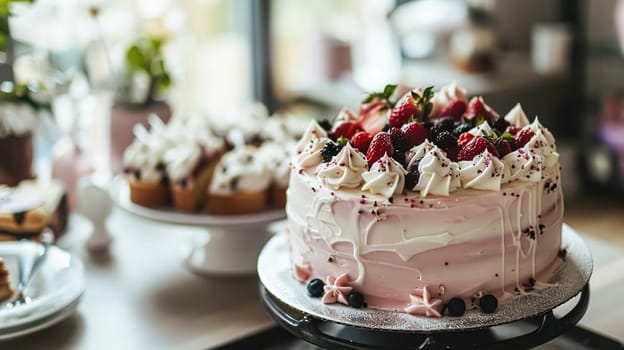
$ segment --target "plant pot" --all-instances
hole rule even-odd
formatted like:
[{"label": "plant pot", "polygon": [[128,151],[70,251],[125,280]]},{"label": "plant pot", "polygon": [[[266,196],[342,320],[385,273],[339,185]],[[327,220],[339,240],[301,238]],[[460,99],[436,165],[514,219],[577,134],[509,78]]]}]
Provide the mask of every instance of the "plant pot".
[{"label": "plant pot", "polygon": [[155,101],[146,106],[136,106],[125,104],[120,104],[113,106],[111,113],[111,140],[110,144],[111,156],[111,167],[114,172],[120,172],[122,168],[123,153],[128,146],[134,140],[133,128],[135,124],[141,124],[149,129],[148,117],[152,114],[157,115],[164,123],[168,122],[171,116],[171,110],[169,105],[165,102]]},{"label": "plant pot", "polygon": [[33,178],[34,176],[32,167],[34,150],[32,131],[21,135],[11,135],[4,137],[0,137],[0,166],[0,184],[5,184],[11,186],[17,185],[20,181]]}]

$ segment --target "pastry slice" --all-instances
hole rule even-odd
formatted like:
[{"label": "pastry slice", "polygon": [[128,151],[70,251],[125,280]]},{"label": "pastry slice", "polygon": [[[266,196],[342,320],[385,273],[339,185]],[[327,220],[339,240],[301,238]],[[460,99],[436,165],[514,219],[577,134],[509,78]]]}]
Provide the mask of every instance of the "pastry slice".
[{"label": "pastry slice", "polygon": [[9,272],[5,265],[4,261],[0,256],[0,302],[10,299],[14,295],[14,291],[11,287]]}]

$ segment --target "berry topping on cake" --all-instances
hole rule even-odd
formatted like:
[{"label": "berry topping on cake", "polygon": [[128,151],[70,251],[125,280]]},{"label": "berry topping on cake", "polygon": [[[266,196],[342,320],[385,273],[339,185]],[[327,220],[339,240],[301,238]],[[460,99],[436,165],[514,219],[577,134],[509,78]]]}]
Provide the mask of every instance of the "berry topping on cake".
[{"label": "berry topping on cake", "polygon": [[434,142],[437,146],[446,151],[449,150],[456,150],[457,148],[457,138],[454,137],[451,133],[447,131],[444,131],[436,135]]},{"label": "berry topping on cake", "polygon": [[493,121],[493,123],[492,127],[499,133],[503,133],[510,125],[508,121],[503,117],[499,116],[496,116]]},{"label": "berry topping on cake", "polygon": [[458,141],[457,143],[460,148],[464,148],[470,141],[474,139],[475,136],[473,134],[466,132],[464,132],[459,136]]},{"label": "berry topping on cake", "polygon": [[349,139],[358,132],[363,130],[362,129],[358,122],[352,121],[346,121],[336,125],[332,131],[332,133],[336,138],[343,137]]},{"label": "berry topping on cake", "polygon": [[515,136],[522,128],[517,127],[513,126],[508,126],[505,130],[504,134],[505,133],[508,133],[513,136]]},{"label": "berry topping on cake", "polygon": [[451,117],[458,122],[462,117],[466,111],[467,105],[465,101],[458,99],[452,101],[442,109],[440,113],[440,117]]},{"label": "berry topping on cake", "polygon": [[351,144],[361,152],[365,154],[367,154],[366,153],[373,138],[373,136],[369,133],[365,131],[358,131],[351,139]]},{"label": "berry topping on cake", "polygon": [[402,130],[408,141],[409,147],[412,147],[423,143],[426,139],[430,139],[430,135],[423,125],[419,122],[414,121],[407,124],[403,125]]},{"label": "berry topping on cake", "polygon": [[339,153],[342,147],[338,144],[332,141],[330,141],[325,144],[321,150],[322,157],[324,163],[330,162],[333,157]]},{"label": "berry topping on cake", "polygon": [[492,125],[494,119],[498,114],[487,105],[484,101],[482,97],[473,97],[470,101],[467,107],[465,118],[469,120],[477,120],[482,119],[489,123],[488,124]]},{"label": "berry topping on cake", "polygon": [[404,95],[397,103],[392,110],[389,117],[388,124],[392,127],[396,127],[398,128],[412,120],[421,119],[426,119],[429,115],[433,106],[430,101],[434,94],[432,88],[433,87],[426,87],[419,95],[419,91],[413,90]]},{"label": "berry topping on cake", "polygon": [[362,129],[374,135],[383,129],[387,122],[389,110],[394,106],[391,100],[393,94],[396,88],[396,85],[386,85],[383,91],[370,94],[363,100],[358,113],[358,121]]},{"label": "berry topping on cake", "polygon": [[510,142],[502,137],[499,137],[495,142],[494,144],[501,158],[505,156],[507,154],[512,152],[512,147]]},{"label": "berry topping on cake", "polygon": [[531,139],[534,135],[533,131],[529,129],[521,129],[515,136],[515,141],[514,145],[516,149],[525,146]]},{"label": "berry topping on cake", "polygon": [[457,137],[458,137],[462,134],[467,132],[472,129],[472,126],[470,124],[461,122],[463,123],[457,123],[454,127],[452,131],[453,134]]},{"label": "berry topping on cake", "polygon": [[391,127],[388,132],[390,134],[393,146],[395,150],[395,151],[399,151],[404,152],[408,150],[410,146],[410,144],[407,138],[401,129],[400,129],[396,127]]},{"label": "berry topping on cake", "polygon": [[365,305],[364,304],[364,298],[362,294],[356,291],[352,291],[354,292],[349,293],[347,297],[348,305],[354,308],[360,308]]},{"label": "berry topping on cake", "polygon": [[385,155],[383,154],[394,155],[394,149],[391,137],[389,133],[385,132],[380,132],[374,136],[372,140],[366,155],[369,167],[370,166]]},{"label": "berry topping on cake", "polygon": [[455,297],[449,300],[446,306],[446,309],[451,316],[455,316],[458,317],[464,315],[464,314],[466,310],[466,305],[463,299]]},{"label": "berry topping on cake", "polygon": [[458,160],[471,160],[478,155],[482,153],[487,149],[493,156],[499,157],[498,151],[496,149],[486,138],[479,136],[475,137],[462,148],[459,152],[458,156]]},{"label": "berry topping on cake", "polygon": [[479,302],[479,306],[482,312],[487,313],[491,313],[495,312],[498,306],[498,301],[496,297],[490,294],[487,294],[480,298]]},{"label": "berry topping on cake", "polygon": [[332,128],[332,123],[328,120],[330,119],[325,118],[320,121],[319,122],[319,126],[325,130],[325,131],[329,132]]},{"label": "berry topping on cake", "polygon": [[405,179],[405,188],[409,190],[413,190],[419,182],[420,174],[418,167],[420,160],[416,160],[412,165],[410,169],[409,168]]},{"label": "berry topping on cake", "polygon": [[324,292],[324,288],[325,284],[321,279],[316,278],[309,281],[306,287],[309,295],[311,297],[317,298],[322,296]]}]

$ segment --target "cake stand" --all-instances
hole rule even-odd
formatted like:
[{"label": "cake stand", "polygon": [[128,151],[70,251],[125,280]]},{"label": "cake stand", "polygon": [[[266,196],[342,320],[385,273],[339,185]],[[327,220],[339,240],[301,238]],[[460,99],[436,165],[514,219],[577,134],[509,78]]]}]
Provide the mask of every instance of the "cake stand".
[{"label": "cake stand", "polygon": [[234,276],[255,274],[258,255],[264,245],[276,231],[273,227],[279,227],[277,221],[285,217],[285,212],[281,209],[272,210],[256,214],[238,215],[212,215],[200,213],[185,213],[176,211],[172,208],[150,208],[138,205],[130,201],[129,186],[123,178],[118,177],[113,180],[111,188],[114,199],[120,207],[133,214],[147,219],[170,224],[201,227],[205,229],[206,234],[204,239],[192,241],[190,250],[184,259],[186,267],[191,271],[198,274],[208,275]]},{"label": "cake stand", "polygon": [[[258,262],[258,273],[261,281],[260,290],[263,302],[271,315],[280,325],[295,335],[309,342],[322,347],[336,349],[504,349],[530,348],[553,339],[578,323],[586,311],[590,295],[588,282],[593,268],[591,254],[580,237],[569,226],[563,225],[562,244],[567,250],[565,260],[549,281],[557,285],[524,296],[515,298],[501,305],[495,313],[487,314],[471,310],[461,317],[426,318],[396,312],[367,309],[355,309],[342,305],[325,305],[317,298],[308,298],[305,286],[292,277],[287,238],[285,234],[279,234],[270,240],[261,253]],[[558,312],[563,308],[569,308],[572,302],[573,307],[561,317],[555,316],[554,309]]]}]

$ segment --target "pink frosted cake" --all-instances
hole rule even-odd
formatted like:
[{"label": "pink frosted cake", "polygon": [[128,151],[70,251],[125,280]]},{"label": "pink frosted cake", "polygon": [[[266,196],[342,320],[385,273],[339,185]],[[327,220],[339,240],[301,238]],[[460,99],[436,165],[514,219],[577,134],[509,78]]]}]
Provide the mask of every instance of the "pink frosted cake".
[{"label": "pink frosted cake", "polygon": [[410,91],[396,102],[392,99],[395,88],[388,86],[383,93],[372,94],[362,103],[358,116],[344,109],[334,121],[312,122],[297,146],[297,155],[293,160],[286,208],[294,277],[307,285],[307,293],[327,303],[341,303],[355,307],[368,307],[432,317],[464,315],[466,308],[495,313],[499,302],[549,286],[547,281],[560,260],[563,207],[558,156],[553,135],[536,119],[530,124],[519,104],[502,118],[479,97],[468,100],[463,89],[452,83],[434,94],[429,88]]}]

